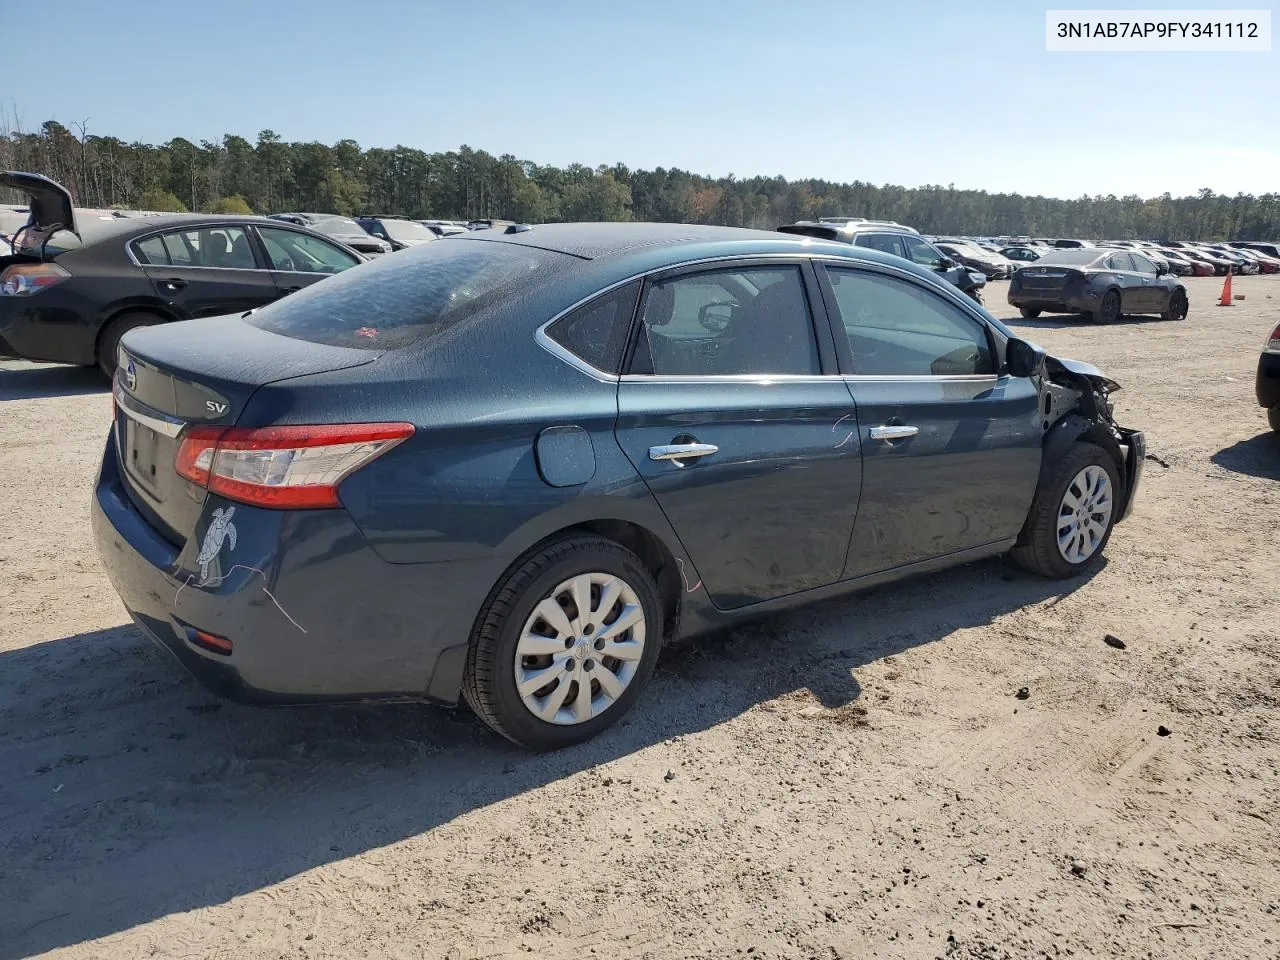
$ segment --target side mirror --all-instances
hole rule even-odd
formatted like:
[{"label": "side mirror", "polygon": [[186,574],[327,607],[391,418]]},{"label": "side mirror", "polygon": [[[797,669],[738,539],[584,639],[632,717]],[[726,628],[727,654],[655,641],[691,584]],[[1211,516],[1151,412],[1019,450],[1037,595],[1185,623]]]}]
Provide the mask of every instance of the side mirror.
[{"label": "side mirror", "polygon": [[700,325],[705,329],[711,332],[721,332],[727,328],[732,318],[734,304],[724,301],[708,303],[699,309],[698,317]]},{"label": "side mirror", "polygon": [[1040,369],[1043,363],[1045,355],[1044,349],[1027,341],[1012,337],[1006,344],[1006,366],[1008,374],[1018,377],[1029,377],[1035,375]]},{"label": "side mirror", "polygon": [[1165,275],[1169,273],[1170,269],[1169,267],[1161,264],[1155,264],[1157,275]]},{"label": "side mirror", "polygon": [[947,270],[953,268],[955,265],[955,261],[944,256],[938,263],[936,269],[941,270]]}]

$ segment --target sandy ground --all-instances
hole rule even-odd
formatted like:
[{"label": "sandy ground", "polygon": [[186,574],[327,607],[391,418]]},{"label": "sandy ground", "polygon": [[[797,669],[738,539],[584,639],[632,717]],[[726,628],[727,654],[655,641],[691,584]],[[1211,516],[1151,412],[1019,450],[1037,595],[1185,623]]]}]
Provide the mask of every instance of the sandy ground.
[{"label": "sandy ground", "polygon": [[[1134,516],[1116,532],[1105,567],[1087,582],[1049,583],[1010,572],[997,560],[831,603],[668,651],[634,716],[597,741],[553,756],[528,756],[493,737],[465,712],[425,708],[262,710],[217,703],[133,631],[99,567],[87,524],[87,501],[109,417],[109,398],[91,373],[0,363],[0,960],[45,952],[61,957],[477,958],[510,957],[795,958],[1280,957],[1280,444],[1254,404],[1252,379],[1262,338],[1280,316],[1280,277],[1237,281],[1247,299],[1229,310],[1213,307],[1221,281],[1192,279],[1192,314],[1186,322],[1135,321],[1104,328],[1054,318],[1015,325],[1054,351],[1096,362],[1125,386],[1116,399],[1120,421],[1147,429],[1152,455]],[[1005,317],[1003,284],[993,284],[987,300]]]}]

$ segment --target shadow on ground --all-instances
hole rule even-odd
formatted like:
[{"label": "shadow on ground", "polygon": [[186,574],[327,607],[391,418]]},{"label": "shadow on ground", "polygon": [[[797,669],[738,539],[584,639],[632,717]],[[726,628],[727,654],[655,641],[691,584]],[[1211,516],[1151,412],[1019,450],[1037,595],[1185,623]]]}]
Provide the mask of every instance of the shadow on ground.
[{"label": "shadow on ground", "polygon": [[669,648],[633,713],[593,742],[553,754],[528,755],[486,731],[468,712],[416,705],[371,707],[251,708],[215,701],[130,626],[68,637],[0,654],[0,864],[0,960],[21,957],[100,938],[173,913],[225,902],[316,867],[430,831],[464,814],[682,735],[709,729],[783,694],[806,690],[825,707],[855,711],[861,689],[852,671],[888,655],[942,640],[957,629],[984,624],[1013,609],[1074,591],[1082,582],[1051,582],[1015,573],[996,560],[826,603]]},{"label": "shadow on ground", "polygon": [[1266,479],[1280,480],[1280,434],[1269,430],[1250,439],[1240,441],[1213,454],[1210,459],[1216,465],[1233,472]]},{"label": "shadow on ground", "polygon": [[108,392],[111,382],[95,367],[87,367],[56,365],[21,366],[0,362],[0,401],[51,398]]},{"label": "shadow on ground", "polygon": [[[1002,322],[1009,326],[1039,329],[1058,329],[1094,325],[1094,321],[1085,316],[1073,314],[1043,314],[1035,319],[1027,319],[1016,315],[1001,317]],[[1143,325],[1149,323],[1169,323],[1158,316],[1123,315],[1118,321],[1104,326]]]}]

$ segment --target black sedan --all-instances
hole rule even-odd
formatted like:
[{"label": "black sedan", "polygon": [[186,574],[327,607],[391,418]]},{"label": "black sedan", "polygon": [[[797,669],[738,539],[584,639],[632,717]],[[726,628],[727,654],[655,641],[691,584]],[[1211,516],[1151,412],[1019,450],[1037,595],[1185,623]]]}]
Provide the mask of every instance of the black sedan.
[{"label": "black sedan", "polygon": [[1270,426],[1275,432],[1280,433],[1280,323],[1271,332],[1260,357],[1256,377],[1256,394],[1259,404],[1266,409]]},{"label": "black sedan", "polygon": [[0,185],[27,193],[31,201],[29,221],[16,235],[13,254],[0,257],[0,356],[101,367],[109,376],[114,371],[117,345],[126,330],[170,321],[242,313],[364,262],[355,251],[305,228],[266,218],[193,214],[132,217],[77,217],[70,194],[58,184],[34,173],[0,172]]},{"label": "black sedan", "polygon": [[1019,309],[1025,319],[1034,319],[1042,312],[1079,313],[1099,323],[1116,322],[1122,315],[1157,314],[1168,320],[1183,320],[1188,314],[1187,290],[1176,278],[1160,274],[1154,264],[1140,253],[1092,247],[1077,249],[1061,249],[1048,253],[1034,264],[1016,271],[1010,285],[1007,302]]}]

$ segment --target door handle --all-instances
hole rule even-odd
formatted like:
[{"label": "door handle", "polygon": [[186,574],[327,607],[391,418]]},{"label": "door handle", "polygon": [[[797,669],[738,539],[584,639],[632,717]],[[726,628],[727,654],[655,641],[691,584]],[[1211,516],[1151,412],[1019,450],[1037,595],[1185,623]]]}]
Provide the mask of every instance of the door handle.
[{"label": "door handle", "polygon": [[872,427],[869,432],[871,440],[879,440],[891,441],[913,437],[919,433],[919,427],[904,425],[883,425],[885,426]]},{"label": "door handle", "polygon": [[672,461],[678,467],[684,467],[682,460],[699,458],[717,453],[719,448],[713,444],[691,442],[686,443],[650,446],[649,451],[649,458],[653,461]]},{"label": "door handle", "polygon": [[282,288],[282,294],[286,295],[295,292],[297,292],[303,288],[300,286],[292,286],[288,287]]},{"label": "door handle", "polygon": [[161,281],[162,284],[173,289],[180,289],[185,287],[189,283],[185,279],[177,278],[172,278]]}]

